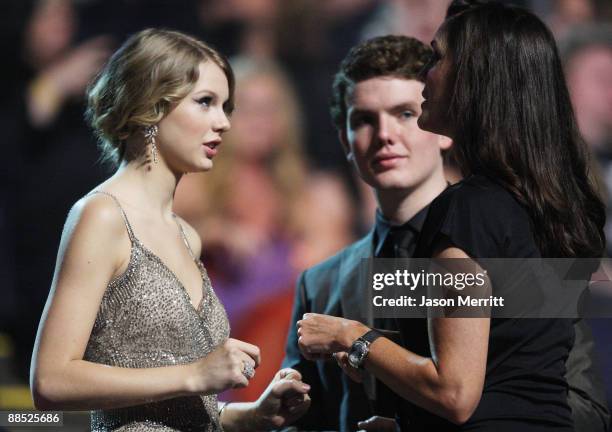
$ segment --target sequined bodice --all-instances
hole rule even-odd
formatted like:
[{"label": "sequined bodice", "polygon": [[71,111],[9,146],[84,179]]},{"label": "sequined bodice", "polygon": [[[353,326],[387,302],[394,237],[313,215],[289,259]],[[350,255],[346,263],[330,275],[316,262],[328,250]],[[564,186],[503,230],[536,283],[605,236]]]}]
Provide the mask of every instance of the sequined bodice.
[{"label": "sequined bodice", "polygon": [[[85,360],[112,366],[131,368],[149,368],[190,363],[210,353],[229,336],[229,325],[225,311],[212,289],[206,270],[198,259],[194,258],[201,272],[203,284],[203,299],[195,309],[187,292],[175,274],[165,265],[161,259],[149,250],[135,237],[125,214],[121,209],[132,244],[130,260],[126,270],[122,275],[110,282],[104,294],[84,356]],[[220,431],[216,395],[177,398],[127,408],[92,411],[91,431]],[[181,232],[188,248],[188,243],[181,228]]]}]

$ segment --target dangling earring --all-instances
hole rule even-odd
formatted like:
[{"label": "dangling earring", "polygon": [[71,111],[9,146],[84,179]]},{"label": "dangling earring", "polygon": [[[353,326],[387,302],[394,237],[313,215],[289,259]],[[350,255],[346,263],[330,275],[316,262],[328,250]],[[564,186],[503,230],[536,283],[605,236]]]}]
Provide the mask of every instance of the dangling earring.
[{"label": "dangling earring", "polygon": [[151,125],[144,128],[144,135],[146,143],[151,146],[151,152],[154,163],[157,163],[157,149],[155,140],[158,133],[158,125]]}]

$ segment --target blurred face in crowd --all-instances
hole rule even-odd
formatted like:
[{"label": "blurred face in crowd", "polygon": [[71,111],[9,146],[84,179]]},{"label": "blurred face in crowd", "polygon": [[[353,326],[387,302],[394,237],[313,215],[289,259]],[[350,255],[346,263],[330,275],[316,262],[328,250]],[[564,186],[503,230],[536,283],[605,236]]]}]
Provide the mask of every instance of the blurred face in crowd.
[{"label": "blurred face in crowd", "polygon": [[37,2],[35,8],[26,28],[25,37],[25,47],[27,56],[31,64],[38,68],[43,68],[51,63],[63,54],[70,44],[75,31],[76,19],[71,0],[42,0]]},{"label": "blurred face in crowd", "polygon": [[281,90],[274,77],[261,74],[241,81],[236,91],[236,110],[232,119],[233,125],[232,134],[238,154],[249,159],[259,159],[264,158],[274,151],[281,143],[287,124],[286,114],[283,110],[285,104]]},{"label": "blurred face in crowd", "polygon": [[383,76],[370,79],[356,83],[347,93],[347,117],[346,126],[341,138],[351,160],[361,176],[370,186],[380,190],[390,190],[395,189],[412,190],[428,180],[442,167],[441,150],[450,147],[450,140],[418,128],[417,120],[421,114],[423,84],[417,80]]},{"label": "blurred face in crowd", "polygon": [[217,153],[222,134],[230,128],[230,123],[223,106],[229,97],[228,80],[221,68],[211,61],[200,63],[198,80],[189,94],[178,103],[159,123],[159,132],[157,140],[157,146],[167,164],[174,170],[181,172],[189,172],[206,171],[212,168],[213,164],[212,160]]},{"label": "blurred face in crowd", "polygon": [[566,75],[578,123],[581,131],[588,143],[595,146],[604,144],[606,139],[610,139],[612,135],[612,48],[605,46],[592,46],[584,49],[573,56],[566,65]]}]

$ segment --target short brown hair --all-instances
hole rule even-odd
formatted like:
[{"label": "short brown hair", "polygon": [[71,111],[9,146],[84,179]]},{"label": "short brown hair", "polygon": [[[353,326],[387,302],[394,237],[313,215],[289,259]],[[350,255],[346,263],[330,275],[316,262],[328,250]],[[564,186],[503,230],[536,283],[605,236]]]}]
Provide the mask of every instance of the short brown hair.
[{"label": "short brown hair", "polygon": [[365,41],[352,48],[342,62],[339,71],[335,74],[330,105],[331,116],[334,124],[338,129],[342,129],[345,125],[347,109],[346,102],[346,94],[354,84],[371,78],[385,76],[407,79],[415,79],[421,81],[420,72],[430,59],[432,52],[429,47],[415,38],[403,36],[390,35],[373,38]]},{"label": "short brown hair", "polygon": [[182,99],[192,90],[199,77],[199,64],[210,60],[222,69],[229,83],[229,99],[224,107],[227,113],[233,110],[234,77],[232,70],[226,58],[207,44],[195,38],[179,32],[161,29],[147,29],[133,35],[115,52],[87,90],[88,104],[85,116],[98,138],[104,160],[110,160],[116,163],[124,159],[130,160],[141,155],[145,147],[127,148],[127,139],[142,131],[144,127],[156,124]]}]

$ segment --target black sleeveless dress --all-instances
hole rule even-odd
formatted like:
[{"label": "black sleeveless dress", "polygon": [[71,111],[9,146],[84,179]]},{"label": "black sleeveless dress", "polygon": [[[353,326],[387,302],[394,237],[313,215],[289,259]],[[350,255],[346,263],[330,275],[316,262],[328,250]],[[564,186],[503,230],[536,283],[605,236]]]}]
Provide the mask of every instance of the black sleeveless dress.
[{"label": "black sleeveless dress", "polygon": [[[568,319],[494,319],[490,321],[490,332],[485,381],[481,400],[473,415],[465,424],[458,426],[406,401],[401,401],[398,419],[403,430],[412,432],[429,430],[442,431],[573,431],[571,411],[567,403],[568,386],[564,378],[566,360],[574,338],[573,321]],[[415,253],[415,257],[431,257],[439,241],[449,241],[473,258],[537,258],[541,256],[533,236],[529,215],[508,191],[484,176],[472,176],[446,190],[432,203]],[[419,319],[398,320],[403,346],[418,354],[430,357],[430,351],[425,320]]]}]

